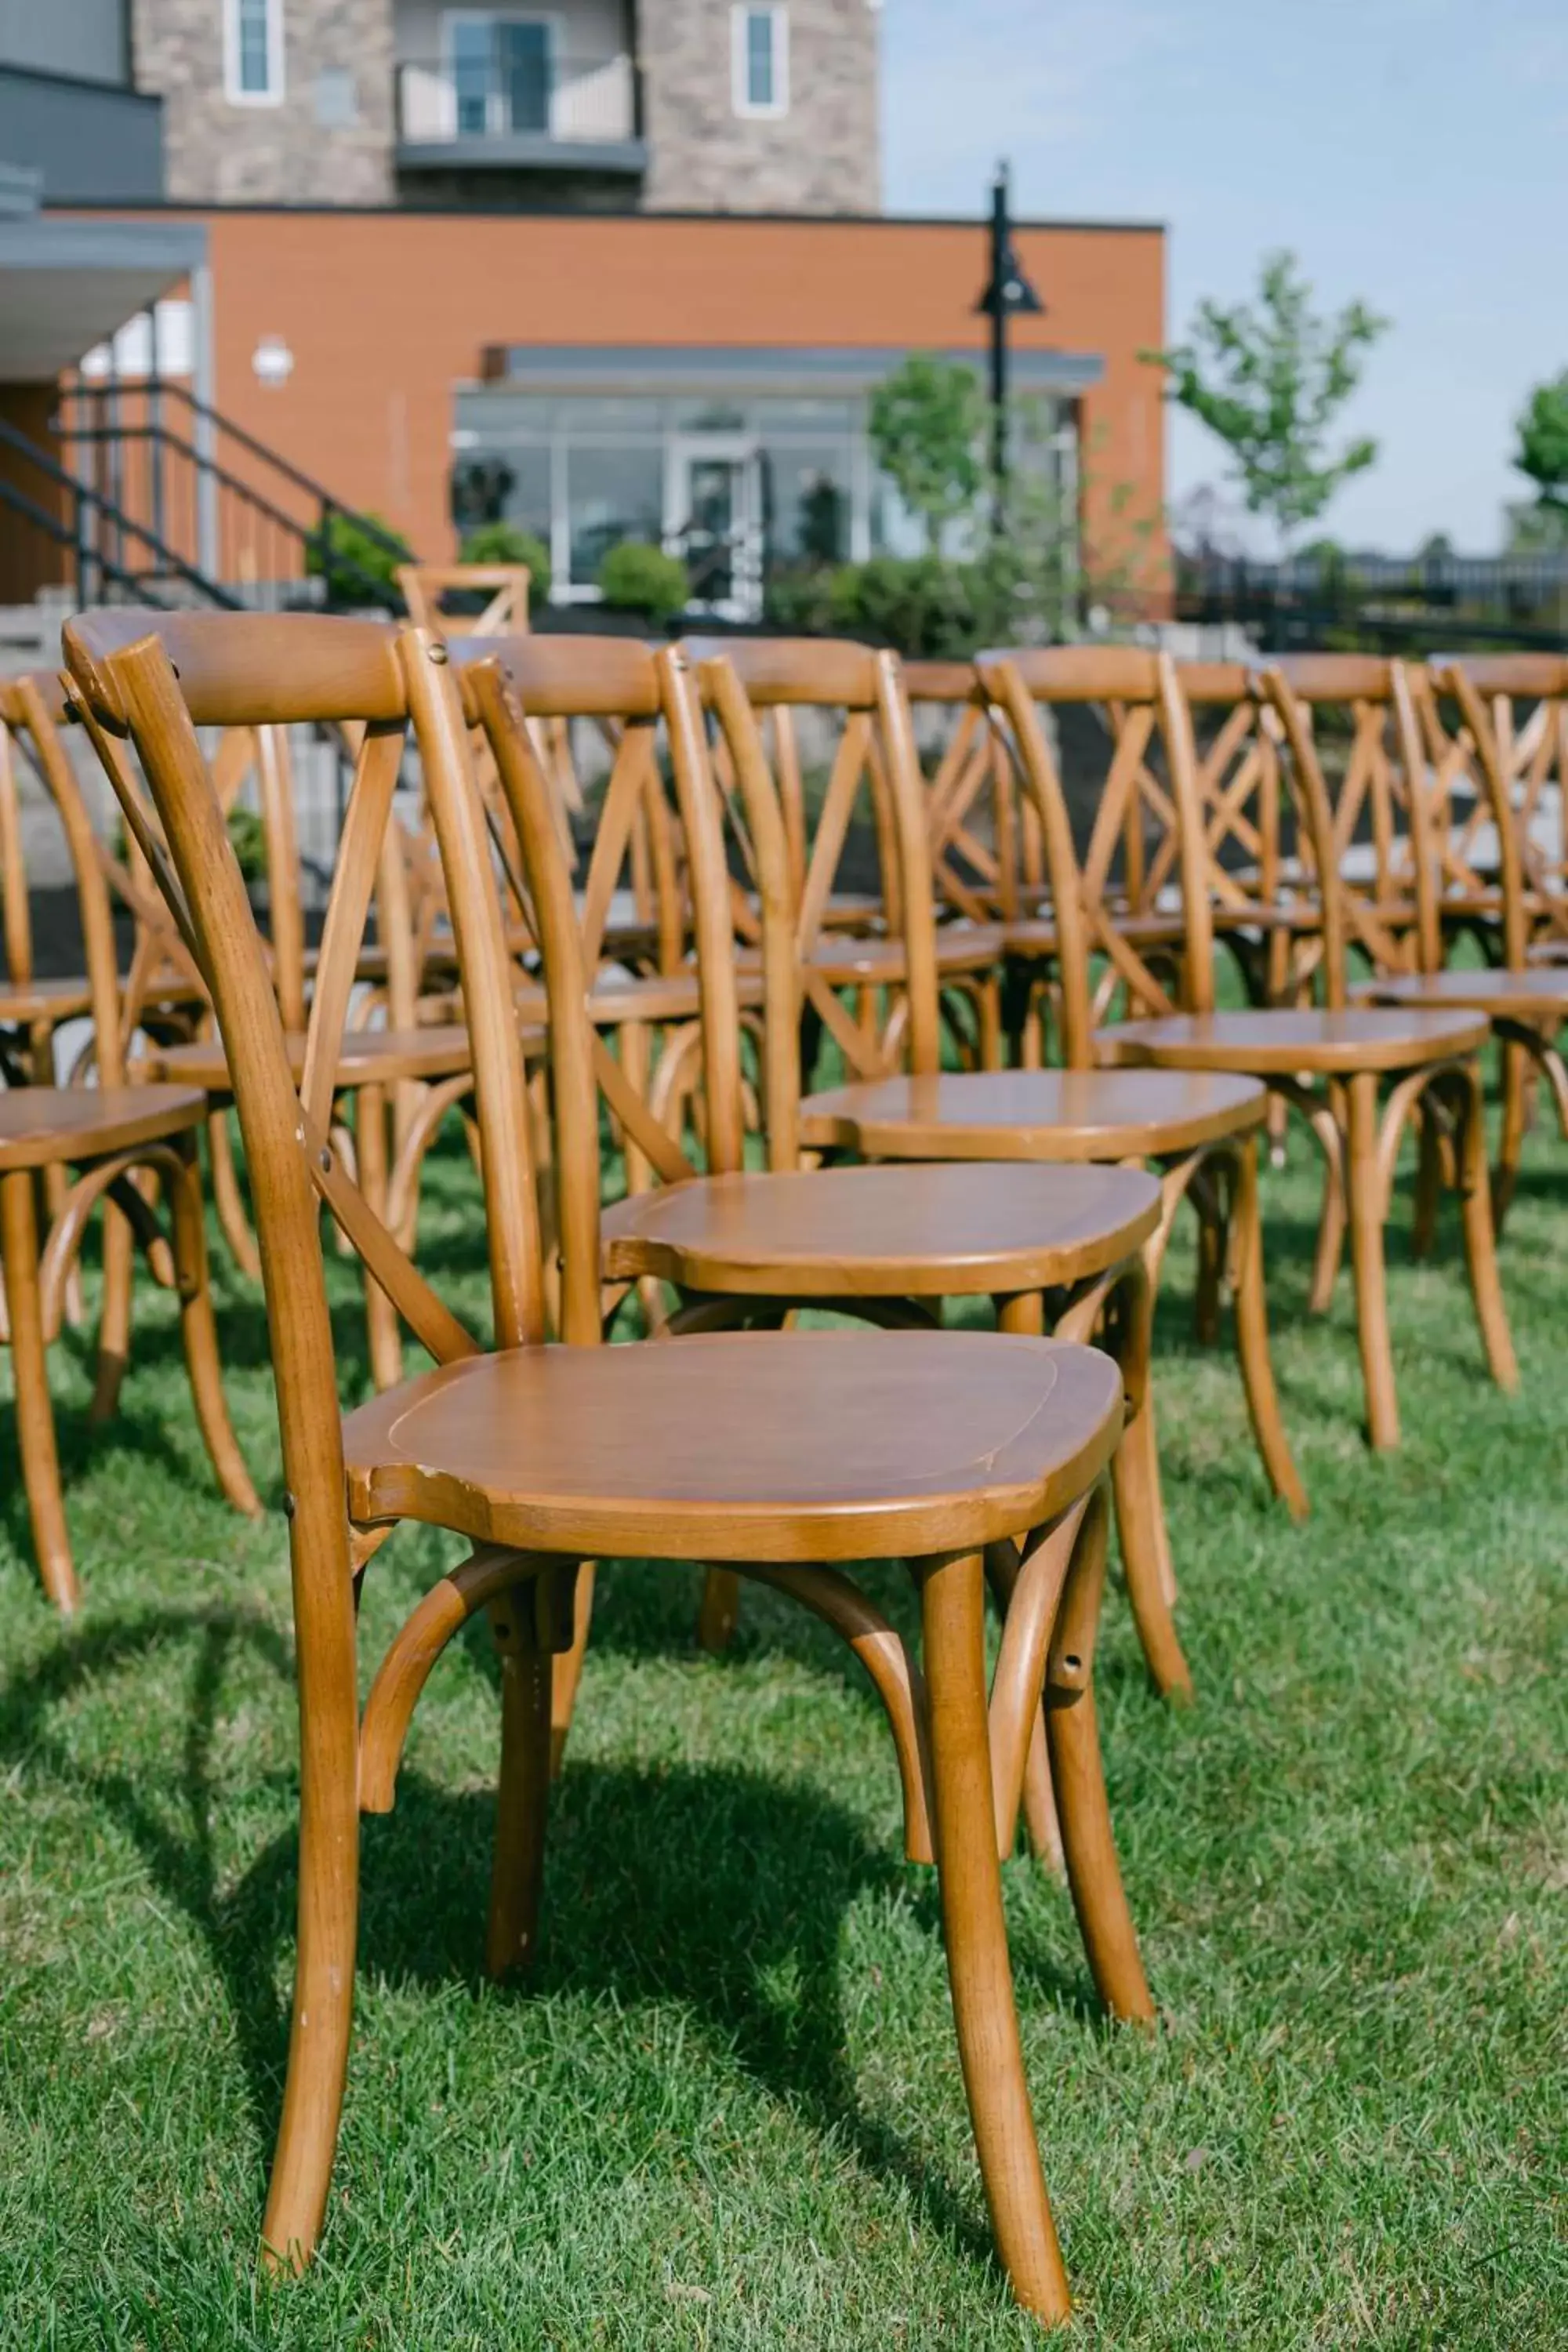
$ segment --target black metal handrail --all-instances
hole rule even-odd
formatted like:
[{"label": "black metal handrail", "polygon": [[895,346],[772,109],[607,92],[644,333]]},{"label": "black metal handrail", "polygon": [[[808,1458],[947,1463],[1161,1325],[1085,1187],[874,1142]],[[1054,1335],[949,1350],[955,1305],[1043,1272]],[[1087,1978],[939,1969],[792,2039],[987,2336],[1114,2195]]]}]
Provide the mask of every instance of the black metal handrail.
[{"label": "black metal handrail", "polygon": [[[321,600],[329,606],[389,603],[395,595],[388,574],[411,553],[405,542],[378,520],[348,506],[307,472],[197,397],[186,385],[153,375],[127,382],[79,383],[67,393],[57,425],[62,441],[109,483],[108,506],[118,517],[133,511],[124,487],[125,452],[136,447],[145,452],[144,499],[153,535],[165,541],[174,535],[168,520],[178,509],[190,544],[187,558],[206,580],[245,592],[230,601],[252,603],[268,583],[274,591],[319,578]],[[265,569],[257,562],[258,543],[273,562]],[[359,543],[360,556],[343,544],[346,537]],[[374,570],[361,556],[380,557]],[[165,413],[173,403],[178,422]]]},{"label": "black metal handrail", "polygon": [[[66,513],[53,513],[16,484],[0,477],[0,502],[73,554],[73,587],[80,604],[101,601],[103,583],[111,582],[157,604],[156,587],[173,578],[180,581],[204,602],[226,609],[242,609],[242,601],[189,562],[154,531],[75,476],[16,428],[0,419],[0,446],[36,472],[60,495]],[[132,568],[122,560],[127,538],[153,560],[146,569]],[[88,530],[89,523],[109,526],[122,551],[119,558],[107,554],[99,541],[103,533]]]}]

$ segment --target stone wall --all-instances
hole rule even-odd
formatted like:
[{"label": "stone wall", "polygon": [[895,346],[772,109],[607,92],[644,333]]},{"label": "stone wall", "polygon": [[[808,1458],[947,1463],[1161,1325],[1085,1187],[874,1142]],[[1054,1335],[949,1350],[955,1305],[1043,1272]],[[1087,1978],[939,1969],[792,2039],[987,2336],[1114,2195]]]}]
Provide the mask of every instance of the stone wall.
[{"label": "stone wall", "polygon": [[385,204],[394,198],[393,149],[394,53],[392,0],[284,0],[284,73],[281,102],[233,104],[225,94],[224,0],[133,0],[133,48],[137,86],[164,98],[167,195],[171,200],[200,203]]},{"label": "stone wall", "polygon": [[650,163],[643,199],[648,209],[801,214],[875,213],[880,203],[878,83],[878,15],[868,0],[789,0],[789,107],[782,118],[749,118],[735,110],[732,76],[733,11],[729,0],[640,0],[639,41]]}]

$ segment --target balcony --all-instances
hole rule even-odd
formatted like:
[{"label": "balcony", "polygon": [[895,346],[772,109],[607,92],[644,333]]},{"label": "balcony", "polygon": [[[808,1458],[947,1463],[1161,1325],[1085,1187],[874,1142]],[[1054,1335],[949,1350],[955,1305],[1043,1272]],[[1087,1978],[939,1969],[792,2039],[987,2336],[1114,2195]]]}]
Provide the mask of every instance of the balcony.
[{"label": "balcony", "polygon": [[647,165],[637,69],[626,51],[581,55],[557,49],[548,20],[450,18],[456,38],[450,52],[439,61],[405,60],[397,67],[397,167],[402,171],[442,170],[592,172],[641,175]]}]

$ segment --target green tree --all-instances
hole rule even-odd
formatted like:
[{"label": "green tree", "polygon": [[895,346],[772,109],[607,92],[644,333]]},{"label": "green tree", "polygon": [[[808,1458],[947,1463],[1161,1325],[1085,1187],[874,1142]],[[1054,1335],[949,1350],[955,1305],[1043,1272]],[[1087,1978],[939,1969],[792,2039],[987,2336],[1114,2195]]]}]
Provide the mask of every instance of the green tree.
[{"label": "green tree", "polygon": [[1568,515],[1568,370],[1534,388],[1516,422],[1518,442],[1513,466],[1535,485],[1537,506]]},{"label": "green tree", "polygon": [[915,352],[879,385],[870,402],[868,426],[872,448],[881,470],[891,479],[907,507],[922,520],[926,552],[936,553],[945,524],[973,509],[984,478],[981,452],[986,410],[977,378],[966,364]]},{"label": "green tree", "polygon": [[1342,484],[1374,463],[1378,444],[1369,437],[1354,438],[1334,452],[1329,447],[1334,419],[1362,380],[1362,357],[1389,324],[1358,299],[1332,317],[1313,312],[1310,286],[1300,274],[1293,254],[1281,251],[1264,257],[1257,302],[1226,307],[1209,299],[1200,304],[1185,343],[1148,356],[1168,371],[1173,398],[1207,425],[1230,449],[1247,509],[1272,520],[1284,551],[1298,530],[1321,516]]}]

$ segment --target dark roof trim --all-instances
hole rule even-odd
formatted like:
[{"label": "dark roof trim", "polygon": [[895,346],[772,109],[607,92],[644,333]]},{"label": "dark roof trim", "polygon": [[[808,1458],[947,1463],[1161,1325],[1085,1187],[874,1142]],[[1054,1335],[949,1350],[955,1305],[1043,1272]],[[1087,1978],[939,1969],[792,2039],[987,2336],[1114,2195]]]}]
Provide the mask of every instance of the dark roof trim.
[{"label": "dark roof trim", "polygon": [[[120,211],[211,216],[223,215],[306,216],[409,216],[605,222],[683,221],[737,226],[763,224],[816,227],[962,228],[979,231],[986,226],[982,215],[837,214],[680,210],[573,211],[558,205],[510,206],[489,209],[476,205],[414,202],[380,205],[239,204],[165,202],[156,205],[134,204],[47,207],[50,211],[108,213]],[[1016,230],[1166,236],[1168,225],[1159,221],[1018,217],[1012,222]]]}]

